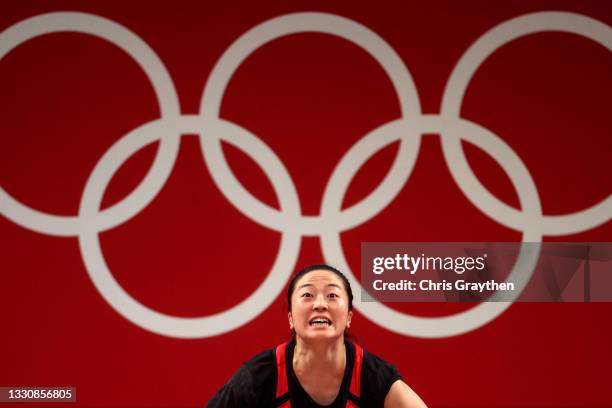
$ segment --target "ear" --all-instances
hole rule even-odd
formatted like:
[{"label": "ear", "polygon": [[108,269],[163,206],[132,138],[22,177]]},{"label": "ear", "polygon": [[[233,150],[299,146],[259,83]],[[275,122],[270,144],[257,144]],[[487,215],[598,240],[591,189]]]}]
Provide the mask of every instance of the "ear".
[{"label": "ear", "polygon": [[288,312],[288,318],[290,330],[291,329],[295,328],[293,326],[293,321],[291,312]]},{"label": "ear", "polygon": [[347,323],[346,327],[349,328],[350,328],[352,318],[353,314],[352,310],[351,312],[350,310],[348,313]]}]

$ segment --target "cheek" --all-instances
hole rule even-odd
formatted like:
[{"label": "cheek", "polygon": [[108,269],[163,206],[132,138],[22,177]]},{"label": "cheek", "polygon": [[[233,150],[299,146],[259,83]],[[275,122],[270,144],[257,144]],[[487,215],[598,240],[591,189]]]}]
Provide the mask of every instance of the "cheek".
[{"label": "cheek", "polygon": [[292,314],[294,321],[294,323],[298,324],[302,323],[306,319],[306,315],[308,310],[304,305],[305,304],[301,304],[298,302],[292,306],[293,309]]},{"label": "cheek", "polygon": [[338,300],[336,305],[338,310],[342,310],[344,313],[348,314],[348,303],[343,299],[338,299]]},{"label": "cheek", "polygon": [[345,302],[341,300],[342,301],[339,301],[334,309],[334,313],[337,319],[338,318],[339,318],[343,321],[347,320],[349,311],[348,308],[348,304]]}]

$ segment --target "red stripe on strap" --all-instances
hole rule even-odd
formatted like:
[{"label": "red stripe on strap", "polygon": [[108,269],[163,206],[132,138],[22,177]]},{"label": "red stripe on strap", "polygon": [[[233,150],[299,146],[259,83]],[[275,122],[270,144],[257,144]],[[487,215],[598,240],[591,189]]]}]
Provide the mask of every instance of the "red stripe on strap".
[{"label": "red stripe on strap", "polygon": [[[284,343],[276,347],[277,378],[276,397],[278,398],[288,392],[288,384],[286,372],[286,361],[285,352],[287,343]],[[283,404],[283,407],[289,405]]]},{"label": "red stripe on strap", "polygon": [[359,407],[352,402],[353,401],[348,400],[347,403],[346,407],[349,408],[357,408]]},{"label": "red stripe on strap", "polygon": [[[363,360],[363,348],[356,344],[354,344],[355,350],[355,360],[352,375],[350,388],[350,392],[357,397],[360,397],[360,388],[361,390],[360,384],[361,372]],[[348,407],[352,405],[347,404]]]}]

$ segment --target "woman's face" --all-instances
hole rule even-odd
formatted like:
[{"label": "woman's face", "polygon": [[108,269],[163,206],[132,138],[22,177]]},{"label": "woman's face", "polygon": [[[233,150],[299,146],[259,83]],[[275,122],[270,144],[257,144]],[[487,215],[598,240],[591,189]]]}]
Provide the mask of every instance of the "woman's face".
[{"label": "woman's face", "polygon": [[301,277],[297,282],[291,298],[291,312],[289,312],[289,324],[295,331],[297,336],[306,339],[329,339],[343,336],[345,329],[350,326],[352,311],[348,310],[349,303],[348,294],[341,279],[335,273],[325,270],[314,270]]}]

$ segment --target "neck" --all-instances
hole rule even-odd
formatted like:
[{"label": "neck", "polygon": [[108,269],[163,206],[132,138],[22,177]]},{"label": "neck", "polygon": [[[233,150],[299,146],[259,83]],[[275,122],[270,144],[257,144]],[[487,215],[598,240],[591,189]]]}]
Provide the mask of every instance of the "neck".
[{"label": "neck", "polygon": [[331,374],[334,376],[343,376],[346,364],[346,353],[343,335],[337,339],[323,340],[307,340],[297,337],[293,357],[293,367],[296,374],[317,375],[327,376]]}]

